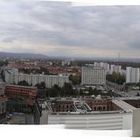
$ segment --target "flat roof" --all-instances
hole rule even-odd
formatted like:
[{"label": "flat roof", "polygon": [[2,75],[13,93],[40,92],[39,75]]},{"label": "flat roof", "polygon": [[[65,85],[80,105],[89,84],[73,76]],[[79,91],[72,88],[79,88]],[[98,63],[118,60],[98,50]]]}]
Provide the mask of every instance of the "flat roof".
[{"label": "flat roof", "polygon": [[122,100],[117,99],[119,100],[115,99],[117,100],[112,100],[112,102],[121,108],[125,111],[127,111],[131,112],[136,109],[135,107],[129,104]]}]

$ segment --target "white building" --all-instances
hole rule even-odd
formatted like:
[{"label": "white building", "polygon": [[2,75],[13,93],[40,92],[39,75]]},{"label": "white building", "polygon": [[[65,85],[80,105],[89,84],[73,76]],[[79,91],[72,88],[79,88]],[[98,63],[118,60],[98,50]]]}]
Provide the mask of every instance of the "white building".
[{"label": "white building", "polygon": [[127,67],[126,70],[126,83],[136,83],[140,82],[140,69],[138,68]]},{"label": "white building", "polygon": [[106,73],[104,68],[100,67],[92,67],[88,66],[90,67],[82,67],[82,85],[104,85],[106,82]]},{"label": "white building", "polygon": [[98,62],[94,62],[94,67],[100,67],[100,63]]},{"label": "white building", "polygon": [[45,82],[46,86],[46,87],[50,88],[56,84],[57,85],[61,87],[66,83],[69,83],[69,78],[68,76],[58,75],[51,75],[35,74],[31,74],[15,73],[5,72],[5,78],[6,76],[5,80],[7,83],[14,84],[18,84],[18,82],[23,81],[25,81],[29,83],[27,84],[33,85],[33,86],[42,82]]},{"label": "white building", "polygon": [[122,69],[120,65],[111,65],[110,68],[110,74],[112,74],[114,72],[122,74]]},{"label": "white building", "polygon": [[9,68],[7,68],[4,70],[5,80],[6,81],[12,80],[11,74],[14,75],[18,74],[18,69],[11,68],[13,69]]},{"label": "white building", "polygon": [[97,67],[101,67],[105,69],[106,73],[108,73],[110,69],[110,67],[108,63],[100,62],[94,62],[94,66]]},{"label": "white building", "polygon": [[132,113],[126,113],[112,112],[108,112],[101,114],[101,112],[96,112],[98,113],[82,114],[82,115],[74,113],[72,114],[59,114],[55,115],[51,114],[48,115],[48,124],[51,125],[62,124],[66,127],[64,128],[73,129],[77,129],[94,130],[127,130],[132,129]]},{"label": "white building", "polygon": [[68,60],[63,60],[61,63],[62,66],[68,65],[68,66],[72,63]]},{"label": "white building", "polygon": [[100,66],[104,68],[107,73],[109,72],[110,68],[109,64],[107,63],[100,62]]}]

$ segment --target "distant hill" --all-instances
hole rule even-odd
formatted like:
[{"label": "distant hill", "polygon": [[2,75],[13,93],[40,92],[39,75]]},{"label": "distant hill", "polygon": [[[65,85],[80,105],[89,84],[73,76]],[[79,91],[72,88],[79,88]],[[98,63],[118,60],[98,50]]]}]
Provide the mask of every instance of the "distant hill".
[{"label": "distant hill", "polygon": [[26,53],[18,53],[4,52],[0,52],[0,58],[6,58],[4,57],[9,58],[25,58],[34,59],[32,58],[37,59],[43,59],[48,58],[46,55],[40,54]]},{"label": "distant hill", "polygon": [[57,60],[55,59],[59,60],[57,59],[62,60],[73,60],[88,61],[95,61],[110,62],[127,62],[140,63],[140,58],[122,58],[124,57],[117,59],[119,58],[103,57],[71,57],[61,56],[57,56],[57,53],[56,56],[49,56],[41,54],[27,53],[20,53],[4,52],[0,52],[0,58],[11,58],[26,59],[53,59]]}]

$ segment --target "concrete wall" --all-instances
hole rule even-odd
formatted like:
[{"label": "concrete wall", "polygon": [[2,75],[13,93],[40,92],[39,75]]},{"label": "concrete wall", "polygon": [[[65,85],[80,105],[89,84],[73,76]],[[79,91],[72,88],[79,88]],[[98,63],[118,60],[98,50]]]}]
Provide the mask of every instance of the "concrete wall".
[{"label": "concrete wall", "polygon": [[140,109],[137,109],[133,111],[133,119],[132,132],[132,136],[136,137],[140,137]]},{"label": "concrete wall", "polygon": [[43,109],[42,114],[40,118],[40,124],[44,125],[43,124],[45,125],[46,124],[48,124],[48,113],[45,109],[44,111]]},{"label": "concrete wall", "polygon": [[34,124],[34,116],[31,114],[25,114],[25,124]]},{"label": "concrete wall", "polygon": [[123,130],[128,130],[132,129],[132,113],[126,113],[122,115],[123,119]]}]

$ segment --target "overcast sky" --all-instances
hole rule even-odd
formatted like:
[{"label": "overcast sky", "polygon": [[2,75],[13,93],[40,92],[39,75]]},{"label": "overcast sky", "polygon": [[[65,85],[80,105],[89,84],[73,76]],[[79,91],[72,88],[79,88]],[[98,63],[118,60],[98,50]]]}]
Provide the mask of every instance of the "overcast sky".
[{"label": "overcast sky", "polygon": [[62,2],[29,2],[22,0],[2,0],[0,3],[0,51],[9,52],[18,52],[39,53],[44,54],[50,56],[91,57],[117,57],[119,52],[122,57],[140,57],[140,6],[106,6],[74,7],[70,3]]}]

